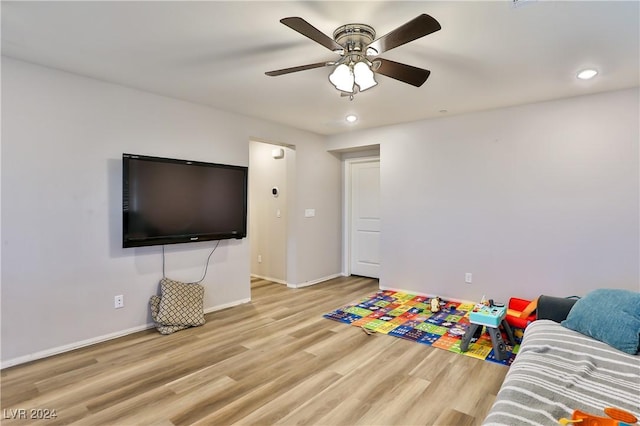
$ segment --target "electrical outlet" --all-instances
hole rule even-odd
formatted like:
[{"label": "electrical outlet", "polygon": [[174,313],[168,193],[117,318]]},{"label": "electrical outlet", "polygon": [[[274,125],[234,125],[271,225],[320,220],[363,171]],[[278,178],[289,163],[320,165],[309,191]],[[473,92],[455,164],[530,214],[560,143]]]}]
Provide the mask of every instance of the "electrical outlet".
[{"label": "electrical outlet", "polygon": [[114,298],[114,306],[116,309],[123,308],[124,306],[124,296],[122,295],[116,295]]},{"label": "electrical outlet", "polygon": [[472,283],[472,273],[465,273],[465,282],[468,283]]},{"label": "electrical outlet", "polygon": [[257,258],[258,262],[258,263],[262,263],[262,256],[260,255],[258,255],[258,260]]}]

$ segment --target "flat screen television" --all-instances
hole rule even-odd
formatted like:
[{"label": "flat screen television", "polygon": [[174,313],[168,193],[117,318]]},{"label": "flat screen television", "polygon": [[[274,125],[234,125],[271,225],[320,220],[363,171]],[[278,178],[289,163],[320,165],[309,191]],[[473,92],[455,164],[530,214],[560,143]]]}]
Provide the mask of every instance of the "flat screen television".
[{"label": "flat screen television", "polygon": [[123,248],[224,239],[240,239],[246,237],[247,223],[247,197],[248,167],[129,154],[122,155],[123,163],[123,196],[122,200],[123,222]]}]

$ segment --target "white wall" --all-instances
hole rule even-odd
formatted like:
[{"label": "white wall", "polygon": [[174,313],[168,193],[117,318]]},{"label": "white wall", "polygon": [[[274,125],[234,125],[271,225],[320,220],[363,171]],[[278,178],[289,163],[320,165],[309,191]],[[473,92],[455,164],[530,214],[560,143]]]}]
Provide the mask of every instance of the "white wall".
[{"label": "white wall", "polygon": [[[157,284],[162,275],[161,247],[121,249],[121,154],[125,152],[243,165],[249,165],[249,139],[258,138],[297,146],[299,187],[289,237],[297,250],[289,267],[300,282],[317,280],[340,272],[340,160],[325,151],[322,137],[302,131],[34,65],[4,57],[2,61],[2,289],[2,366],[10,365],[146,327],[149,322],[148,298],[157,292]],[[238,304],[250,298],[250,239],[223,241],[213,256],[205,282],[206,309]],[[213,242],[167,246],[166,268],[168,277],[193,281],[200,277]],[[304,207],[314,205],[322,212],[312,222],[303,220]],[[125,309],[113,309],[113,297],[119,293],[125,296]]]},{"label": "white wall", "polygon": [[[511,296],[534,297],[543,294],[562,296],[583,295],[591,289],[606,287],[640,290],[639,213],[639,96],[637,88],[621,91],[369,130],[329,138],[329,150],[340,150],[380,143],[381,149],[382,258],[381,286],[476,301],[483,295],[505,301]],[[465,272],[473,272],[473,284],[464,284]]]},{"label": "white wall", "polygon": [[[287,267],[288,207],[289,189],[287,185],[287,163],[294,160],[295,151],[289,148],[261,142],[252,141],[250,145],[250,165],[249,188],[251,251],[251,274],[262,278],[281,283],[286,283],[287,275]],[[281,149],[286,152],[284,158],[272,158],[273,149]],[[274,187],[278,188],[278,196],[274,197],[271,191]]]},{"label": "white wall", "polygon": [[[327,152],[323,139],[323,144],[301,144],[295,141],[295,164],[289,174],[294,179],[288,179],[288,188],[295,187],[295,200],[290,219],[290,227],[304,233],[307,238],[299,238],[292,240],[290,230],[288,245],[287,284],[291,287],[302,287],[341,275],[341,237],[342,233],[341,216],[341,162],[339,156]],[[305,217],[306,209],[315,209],[315,217]],[[335,247],[327,250],[331,246]]]}]

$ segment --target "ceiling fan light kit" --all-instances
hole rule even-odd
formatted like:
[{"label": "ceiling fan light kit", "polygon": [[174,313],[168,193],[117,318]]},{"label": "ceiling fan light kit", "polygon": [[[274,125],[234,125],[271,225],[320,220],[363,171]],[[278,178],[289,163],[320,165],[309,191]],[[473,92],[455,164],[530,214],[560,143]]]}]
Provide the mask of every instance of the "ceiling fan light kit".
[{"label": "ceiling fan light kit", "polygon": [[355,85],[357,85],[359,91],[364,91],[378,84],[377,83],[374,77],[374,73],[371,69],[367,59],[362,59],[357,62],[350,61],[348,65],[344,63],[337,65],[335,69],[329,76],[329,80],[335,87],[339,91],[351,94],[356,90]]},{"label": "ceiling fan light kit", "polygon": [[323,62],[266,72],[267,76],[277,76],[294,72],[328,66],[334,67],[328,79],[335,88],[352,99],[354,94],[372,88],[378,84],[375,78],[375,74],[381,74],[419,88],[426,80],[430,74],[428,70],[376,57],[372,62],[368,57],[375,56],[424,36],[440,30],[442,26],[433,18],[426,14],[422,14],[412,20],[404,24],[382,37],[375,39],[376,35],[375,31],[371,26],[363,24],[347,24],[337,28],[331,38],[317,29],[300,17],[281,18],[280,22],[341,56],[340,60]]}]

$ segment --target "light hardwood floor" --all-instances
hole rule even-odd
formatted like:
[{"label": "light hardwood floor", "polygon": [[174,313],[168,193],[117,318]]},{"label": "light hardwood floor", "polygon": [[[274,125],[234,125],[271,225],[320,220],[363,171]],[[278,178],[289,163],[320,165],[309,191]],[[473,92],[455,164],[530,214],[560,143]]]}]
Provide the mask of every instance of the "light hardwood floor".
[{"label": "light hardwood floor", "polygon": [[262,280],[252,279],[252,302],[206,315],[207,324],[165,336],[149,330],[41,360],[3,370],[1,386],[2,424],[32,424],[33,420],[11,420],[18,409],[44,409],[55,410],[57,417],[40,424],[124,425],[151,424],[155,425],[300,424],[331,425],[473,425],[482,423],[509,368],[381,334],[366,335],[361,329],[322,318],[323,314],[378,290],[378,280],[347,276],[299,290]]}]

